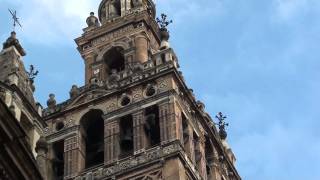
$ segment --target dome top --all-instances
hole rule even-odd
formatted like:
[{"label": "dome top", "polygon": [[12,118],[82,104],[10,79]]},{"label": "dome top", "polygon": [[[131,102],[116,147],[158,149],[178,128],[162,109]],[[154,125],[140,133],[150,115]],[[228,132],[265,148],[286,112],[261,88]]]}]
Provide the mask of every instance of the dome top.
[{"label": "dome top", "polygon": [[98,13],[99,19],[102,24],[107,20],[110,19],[121,16],[125,16],[126,14],[130,14],[133,12],[141,11],[144,10],[148,10],[151,15],[155,18],[156,12],[155,5],[152,0],[128,0],[124,3],[125,7],[120,7],[124,4],[121,4],[121,0],[102,0],[102,1],[99,6]]}]

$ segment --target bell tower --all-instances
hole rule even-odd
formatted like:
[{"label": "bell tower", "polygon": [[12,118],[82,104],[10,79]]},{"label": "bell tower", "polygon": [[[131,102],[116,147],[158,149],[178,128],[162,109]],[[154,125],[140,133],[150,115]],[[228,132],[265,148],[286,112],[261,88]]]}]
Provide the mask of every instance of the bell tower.
[{"label": "bell tower", "polygon": [[151,54],[158,50],[160,45],[160,39],[158,33],[158,27],[155,18],[155,4],[150,0],[105,0],[100,3],[98,18],[94,16],[94,13],[91,13],[87,20],[88,27],[84,29],[83,35],[75,40],[78,46],[78,49],[84,59],[85,65],[85,80],[86,84],[94,82],[97,83],[101,83],[106,82],[108,78],[113,74],[118,73],[122,76],[129,76],[126,71],[130,69],[132,70],[151,59]]},{"label": "bell tower", "polygon": [[196,100],[192,89],[188,88],[179,68],[178,59],[169,43],[169,34],[167,27],[172,21],[167,21],[167,16],[162,14],[160,18],[156,18],[155,6],[152,0],[102,0],[96,17],[92,11],[87,19],[87,27],[83,29],[83,34],[75,40],[85,64],[85,85],[81,87],[74,85],[70,91],[70,98],[64,102],[57,104],[52,93],[47,103],[48,107],[42,112],[48,125],[44,137],[48,145],[48,150],[45,155],[48,160],[42,168],[42,172],[46,172],[47,179],[90,179],[107,180],[111,179],[154,180],[237,180],[241,179],[234,166],[235,159],[231,150],[225,143],[226,136],[220,137],[219,133],[209,114],[205,112],[204,104]]}]

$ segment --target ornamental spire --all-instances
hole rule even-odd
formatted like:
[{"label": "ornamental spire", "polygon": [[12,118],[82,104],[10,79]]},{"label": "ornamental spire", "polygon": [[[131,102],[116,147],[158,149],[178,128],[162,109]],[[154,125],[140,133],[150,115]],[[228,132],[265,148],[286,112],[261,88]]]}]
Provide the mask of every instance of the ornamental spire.
[{"label": "ornamental spire", "polygon": [[225,118],[226,120],[227,116],[223,115],[222,112],[219,112],[217,116],[216,114],[216,117],[219,121],[217,125],[218,125],[219,129],[219,134],[221,139],[224,140],[227,138],[227,133],[225,129],[225,127],[229,126],[229,124],[225,122]]}]

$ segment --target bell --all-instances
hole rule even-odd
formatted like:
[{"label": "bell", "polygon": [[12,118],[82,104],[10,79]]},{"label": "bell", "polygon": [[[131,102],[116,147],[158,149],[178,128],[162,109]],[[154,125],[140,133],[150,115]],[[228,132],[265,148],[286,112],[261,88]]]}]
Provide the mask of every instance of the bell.
[{"label": "bell", "polygon": [[154,114],[149,114],[146,118],[146,122],[151,128],[154,127],[155,127],[156,123],[156,115]]},{"label": "bell", "polygon": [[126,129],[124,134],[123,135],[122,141],[125,142],[126,141],[130,141],[130,143],[133,139],[133,134],[131,130],[130,129]]}]

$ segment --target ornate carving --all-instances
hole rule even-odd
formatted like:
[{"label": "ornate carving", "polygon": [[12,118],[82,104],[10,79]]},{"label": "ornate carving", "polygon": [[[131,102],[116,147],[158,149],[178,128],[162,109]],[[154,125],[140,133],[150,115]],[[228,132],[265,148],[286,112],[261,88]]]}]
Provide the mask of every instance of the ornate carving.
[{"label": "ornate carving", "polygon": [[91,43],[94,47],[95,46],[99,44],[104,42],[109,41],[116,38],[126,34],[126,33],[131,32],[134,28],[131,24],[131,26],[127,26],[123,28],[119,29],[119,30],[112,33],[110,33],[106,35],[93,40]]},{"label": "ornate carving", "polygon": [[168,89],[169,84],[167,78],[161,78],[160,80],[159,78],[158,85],[159,92],[163,92],[167,90],[168,90]]},{"label": "ornate carving", "polygon": [[[99,178],[108,177],[119,172],[124,172],[131,168],[132,168],[145,163],[159,159],[160,159],[164,156],[166,156],[179,151],[181,149],[179,144],[172,144],[162,148],[154,149],[146,152],[144,155],[144,153],[132,158],[133,159],[127,159],[118,163],[113,166],[101,169],[96,170],[93,172],[89,172],[94,176],[91,178],[95,179]],[[162,178],[162,172],[160,171],[154,171],[145,176],[143,179],[148,179],[157,180]],[[87,177],[88,173],[80,176],[75,179],[81,179]],[[137,178],[138,179],[142,177]]]},{"label": "ornate carving", "polygon": [[118,106],[117,105],[117,99],[115,98],[110,99],[107,103],[106,106],[107,113],[108,112],[110,112],[116,110]]},{"label": "ornate carving", "polygon": [[142,87],[136,87],[138,88],[134,88],[132,91],[132,98],[133,102],[137,102],[143,99],[142,91]]}]

